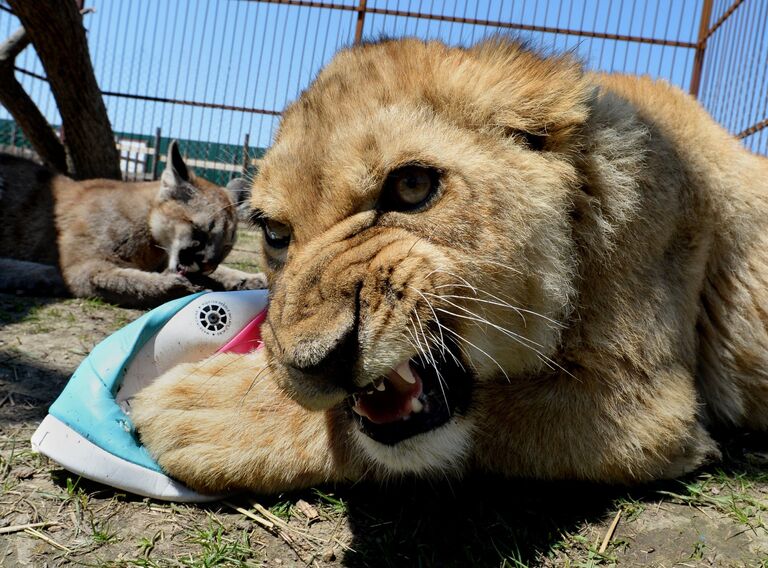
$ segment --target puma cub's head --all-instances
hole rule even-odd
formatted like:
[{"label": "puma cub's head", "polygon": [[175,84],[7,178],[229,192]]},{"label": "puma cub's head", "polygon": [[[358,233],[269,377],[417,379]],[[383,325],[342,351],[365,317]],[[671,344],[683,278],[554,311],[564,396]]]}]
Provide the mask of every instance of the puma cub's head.
[{"label": "puma cub's head", "polygon": [[232,249],[236,240],[237,220],[235,206],[226,190],[196,176],[188,169],[181,156],[175,139],[169,146],[167,164],[161,178],[160,185],[150,216],[150,226],[153,238],[168,254],[168,270],[183,274],[199,272],[207,275],[213,271]]},{"label": "puma cub's head", "polygon": [[575,260],[569,215],[572,192],[580,183],[573,157],[591,91],[578,64],[568,58],[543,58],[510,42],[495,39],[470,49],[449,48],[440,43],[403,40],[369,44],[341,52],[285,113],[275,141],[254,183],[252,204],[263,231],[263,247],[272,293],[268,324],[264,326],[267,355],[280,383],[299,403],[317,410],[342,404],[347,410],[358,445],[386,471],[416,471],[449,467],[463,459],[477,412],[472,395],[482,386],[542,368],[557,347],[561,321],[570,307]]}]

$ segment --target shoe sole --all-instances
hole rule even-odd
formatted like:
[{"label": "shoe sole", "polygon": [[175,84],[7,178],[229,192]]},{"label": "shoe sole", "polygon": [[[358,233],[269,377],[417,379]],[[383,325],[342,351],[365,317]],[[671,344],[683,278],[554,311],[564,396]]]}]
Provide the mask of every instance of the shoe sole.
[{"label": "shoe sole", "polygon": [[85,478],[136,494],[161,500],[192,503],[210,502],[222,499],[223,495],[205,495],[195,492],[162,473],[148,469],[113,455],[90,441],[55,417],[49,414],[42,422],[33,435],[31,441],[33,450],[46,456],[70,471]]}]

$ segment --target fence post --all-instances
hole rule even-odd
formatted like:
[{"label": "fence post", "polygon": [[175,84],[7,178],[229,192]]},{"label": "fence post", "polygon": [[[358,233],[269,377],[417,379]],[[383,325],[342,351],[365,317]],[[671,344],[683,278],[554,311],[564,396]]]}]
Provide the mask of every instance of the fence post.
[{"label": "fence post", "polygon": [[357,13],[357,18],[354,43],[357,45],[361,43],[362,39],[366,9],[367,0],[359,0],[359,3]]},{"label": "fence post", "polygon": [[713,0],[704,0],[702,7],[701,17],[697,44],[695,53],[689,92],[692,96],[698,98],[707,40],[707,35],[709,32],[709,25],[713,4]]},{"label": "fence post", "polygon": [[157,127],[154,140],[154,148],[155,152],[154,157],[152,171],[152,180],[154,181],[158,179],[158,175],[160,155],[161,131],[161,127]]},{"label": "fence post", "polygon": [[245,133],[244,137],[243,146],[242,176],[246,178],[249,164],[249,133]]}]

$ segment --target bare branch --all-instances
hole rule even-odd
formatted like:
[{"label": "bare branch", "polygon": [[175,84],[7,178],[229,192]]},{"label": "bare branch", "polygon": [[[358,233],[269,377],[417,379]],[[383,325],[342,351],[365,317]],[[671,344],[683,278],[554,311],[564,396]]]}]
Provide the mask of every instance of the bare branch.
[{"label": "bare branch", "polygon": [[66,135],[66,145],[74,170],[72,174],[78,178],[120,178],[119,155],[114,143],[113,133],[91,63],[81,12],[73,1],[57,0],[7,0],[22,23],[42,63],[58,108]]},{"label": "bare branch", "polygon": [[31,43],[24,29],[20,28],[0,45],[0,103],[4,106],[17,122],[39,156],[47,165],[58,171],[67,172],[65,148],[48,122],[36,105],[15,78],[14,70],[15,58]]}]

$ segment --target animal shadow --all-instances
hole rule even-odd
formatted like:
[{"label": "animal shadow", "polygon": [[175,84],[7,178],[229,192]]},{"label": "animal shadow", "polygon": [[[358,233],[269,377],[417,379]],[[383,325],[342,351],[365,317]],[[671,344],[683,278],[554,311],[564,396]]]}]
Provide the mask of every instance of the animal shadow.
[{"label": "animal shadow", "polygon": [[576,531],[583,521],[601,521],[612,509],[613,503],[626,489],[582,483],[542,482],[503,479],[486,476],[473,476],[460,482],[430,484],[415,482],[374,492],[371,488],[352,489],[347,493],[348,517],[354,539],[341,562],[350,567],[445,566],[492,566],[526,564],[534,561],[563,538],[565,532]]}]

